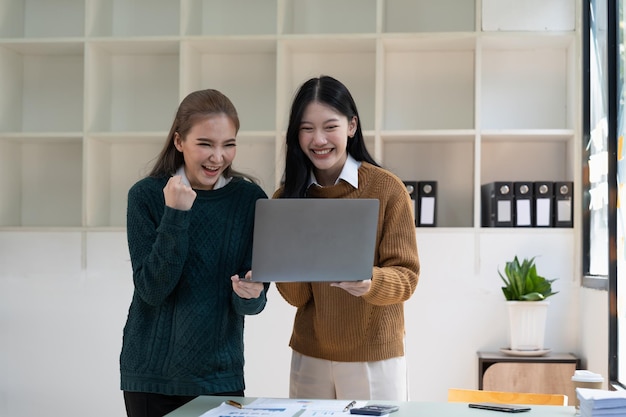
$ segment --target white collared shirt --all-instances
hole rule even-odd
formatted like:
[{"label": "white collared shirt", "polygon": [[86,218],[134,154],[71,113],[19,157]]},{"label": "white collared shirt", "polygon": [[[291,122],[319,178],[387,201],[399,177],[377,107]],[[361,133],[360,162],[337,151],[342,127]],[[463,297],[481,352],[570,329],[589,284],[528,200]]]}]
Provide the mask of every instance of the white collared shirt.
[{"label": "white collared shirt", "polygon": [[[340,180],[343,180],[351,185],[356,189],[358,189],[358,170],[362,162],[355,160],[349,153],[348,155],[341,172],[335,183],[335,185],[339,183]],[[321,186],[317,180],[313,171],[311,171],[310,176],[309,182],[309,186],[313,184]]]},{"label": "white collared shirt", "polygon": [[[232,177],[226,178],[222,175],[220,175],[216,183],[213,188],[213,190],[215,190],[223,187],[229,183],[232,179]],[[179,175],[182,177],[181,182],[190,187],[191,187],[190,183],[185,173],[184,166],[183,164],[176,172],[175,175]]]}]

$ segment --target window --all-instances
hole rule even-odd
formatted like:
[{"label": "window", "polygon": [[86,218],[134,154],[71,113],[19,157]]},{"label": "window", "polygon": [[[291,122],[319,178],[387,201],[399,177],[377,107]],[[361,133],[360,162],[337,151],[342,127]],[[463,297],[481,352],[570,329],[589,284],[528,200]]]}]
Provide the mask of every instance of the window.
[{"label": "window", "polygon": [[624,85],[623,71],[626,66],[624,59],[624,42],[623,11],[625,0],[589,0],[589,7],[584,16],[584,37],[583,41],[584,83],[584,168],[583,176],[584,194],[583,249],[584,285],[603,289],[606,282],[609,293],[609,382],[616,388],[626,389],[626,244],[626,202],[623,198],[623,190],[626,185],[626,162],[623,157],[624,117],[623,89]]},{"label": "window", "polygon": [[626,387],[626,317],[625,312],[626,304],[626,248],[624,243],[626,238],[626,201],[624,195],[624,188],[626,184],[626,163],[623,149],[625,128],[624,121],[624,70],[626,66],[624,51],[624,9],[626,0],[618,0],[616,10],[609,11],[609,25],[615,29],[609,32],[609,40],[615,39],[611,54],[615,61],[614,70],[609,80],[609,89],[612,95],[611,99],[616,109],[615,116],[610,115],[609,118],[614,118],[614,123],[610,124],[615,130],[613,135],[609,130],[610,146],[611,156],[616,174],[616,186],[614,190],[615,198],[611,200],[615,207],[613,220],[610,216],[610,224],[615,224],[616,232],[614,248],[609,259],[611,265],[615,264],[615,273],[609,275],[610,315],[609,378],[622,388]]},{"label": "window", "polygon": [[609,293],[609,377],[611,385],[618,389],[626,389],[626,198],[624,194],[626,187],[626,161],[624,157],[624,136],[626,132],[624,118],[624,72],[626,65],[624,52],[625,46],[624,9],[626,0],[589,0],[589,10],[584,14],[585,24],[584,52],[585,72],[584,96],[585,168],[583,177],[584,189],[584,200],[586,204],[583,232],[584,285],[603,289],[606,282]]},{"label": "window", "polygon": [[608,0],[589,0],[589,8],[584,15],[585,20],[583,44],[585,69],[584,74],[584,105],[583,130],[584,134],[583,145],[583,186],[584,190],[583,197],[583,272],[584,278],[583,285],[598,288],[606,288],[609,271],[609,211],[609,153],[608,142],[609,118],[608,57],[609,53],[608,32]]}]

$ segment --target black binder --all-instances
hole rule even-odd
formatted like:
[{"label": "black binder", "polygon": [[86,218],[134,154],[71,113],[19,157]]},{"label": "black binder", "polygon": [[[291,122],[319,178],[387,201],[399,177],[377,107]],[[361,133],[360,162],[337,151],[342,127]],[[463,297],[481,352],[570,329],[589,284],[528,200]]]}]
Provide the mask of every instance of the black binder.
[{"label": "black binder", "polygon": [[555,198],[554,207],[554,227],[573,227],[573,182],[554,182],[554,194]]},{"label": "black binder", "polygon": [[413,206],[413,210],[414,222],[416,227],[418,226],[418,222],[417,199],[417,191],[418,185],[417,181],[403,181],[403,182],[412,201]]},{"label": "black binder", "polygon": [[513,183],[504,181],[498,181],[481,185],[481,203],[482,227],[513,227]]},{"label": "black binder", "polygon": [[532,182],[514,182],[513,187],[514,185],[514,227],[533,227],[533,186]]},{"label": "black binder", "polygon": [[437,218],[436,214],[437,202],[437,181],[418,181],[418,218],[417,227],[435,227]]},{"label": "black binder", "polygon": [[547,181],[537,181],[533,183],[534,189],[534,205],[533,209],[534,211],[535,227],[553,227],[554,223],[554,203],[553,182]]}]

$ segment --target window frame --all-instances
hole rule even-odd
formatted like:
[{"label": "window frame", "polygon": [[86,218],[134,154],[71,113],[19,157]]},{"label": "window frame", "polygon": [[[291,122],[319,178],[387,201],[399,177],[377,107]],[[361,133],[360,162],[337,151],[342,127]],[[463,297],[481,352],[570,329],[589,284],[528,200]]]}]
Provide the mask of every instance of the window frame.
[{"label": "window frame", "polygon": [[[582,287],[608,290],[609,347],[608,366],[609,384],[613,389],[626,390],[626,372],[620,381],[619,368],[619,346],[620,342],[618,312],[618,240],[620,236],[618,232],[618,159],[619,120],[620,114],[623,110],[620,105],[621,87],[624,81],[620,76],[621,72],[620,47],[623,41],[620,37],[620,13],[626,0],[589,0],[583,13],[583,118],[583,171],[582,175],[583,191],[583,240],[582,244],[583,276]],[[607,217],[608,247],[607,276],[596,276],[589,274],[590,264],[591,235],[590,231],[591,223],[589,206],[590,200],[589,193],[590,189],[588,159],[590,155],[587,145],[590,139],[592,110],[591,105],[591,82],[590,71],[592,62],[590,52],[591,11],[596,2],[606,1],[606,77],[601,81],[607,83],[607,101],[606,105],[607,133],[606,141],[607,161],[607,198],[608,208]],[[626,344],[626,334],[623,338]]]},{"label": "window frame", "polygon": [[[591,155],[591,149],[588,145],[591,135],[591,68],[590,34],[592,21],[591,10],[598,0],[589,0],[585,5],[582,15],[583,30],[582,35],[583,90],[582,127],[583,136],[582,145],[582,176],[581,180],[583,192],[582,197],[582,283],[582,287],[608,291],[611,273],[611,265],[608,265],[608,275],[595,275],[590,273],[591,265],[591,245],[592,235],[590,231],[591,225],[591,214],[590,205],[591,201],[590,190],[591,186],[589,176],[589,159]],[[609,207],[607,215],[608,239],[609,248],[606,250],[611,253],[616,230],[612,225],[611,217],[613,212],[611,205],[610,191],[611,187],[611,162],[609,157],[609,173],[607,178],[609,191]],[[611,138],[611,126],[612,122],[611,113],[611,91],[609,87],[607,108],[608,138]],[[608,53],[607,62],[609,85],[611,73],[616,74],[611,69],[610,57],[612,53]],[[610,6],[611,0],[604,0],[607,4],[607,16],[611,15]],[[609,52],[611,48],[611,39],[607,39]],[[607,146],[611,148],[611,141],[607,138]],[[610,28],[607,37],[611,37]]]}]

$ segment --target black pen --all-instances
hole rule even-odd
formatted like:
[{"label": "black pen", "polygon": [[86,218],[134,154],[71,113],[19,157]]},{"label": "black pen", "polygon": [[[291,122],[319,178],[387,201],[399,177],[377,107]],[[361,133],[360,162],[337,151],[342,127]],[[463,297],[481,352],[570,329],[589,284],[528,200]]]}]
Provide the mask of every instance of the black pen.
[{"label": "black pen", "polygon": [[346,405],[346,406],[343,410],[343,412],[349,411],[352,407],[354,407],[355,404],[356,406],[356,401],[351,401],[350,403]]}]

